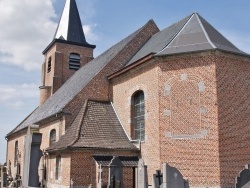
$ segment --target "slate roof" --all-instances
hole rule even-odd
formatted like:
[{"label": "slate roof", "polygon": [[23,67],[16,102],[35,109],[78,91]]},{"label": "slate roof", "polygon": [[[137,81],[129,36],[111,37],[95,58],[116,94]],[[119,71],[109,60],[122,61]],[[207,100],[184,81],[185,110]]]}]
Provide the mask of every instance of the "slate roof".
[{"label": "slate roof", "polygon": [[75,0],[66,0],[64,8],[58,25],[54,38],[63,40],[81,43],[87,43],[85,37],[83,30],[81,21]]},{"label": "slate roof", "polygon": [[54,38],[52,41],[45,49],[42,53],[45,54],[56,42],[59,43],[65,43],[73,45],[82,46],[95,49],[94,48],[97,46],[88,43],[85,38],[81,21],[78,10],[77,5],[75,0],[66,0],[64,8],[59,22],[55,33]]},{"label": "slate roof", "polygon": [[145,25],[118,43],[116,44],[100,55],[82,67],[70,78],[50,97],[40,106],[13,130],[6,136],[9,135],[25,128],[32,124],[35,124],[40,121],[44,119],[52,116],[58,113],[63,112],[63,108],[87,85],[113,58],[115,58],[118,53],[128,45],[128,43],[134,39],[137,35],[148,23],[145,24]]},{"label": "slate roof", "polygon": [[155,56],[162,56],[166,55],[182,53],[200,51],[216,49],[220,50],[239,54],[244,55],[249,55],[237,48],[197,13],[194,13],[189,16],[159,32],[152,36],[151,38],[138,52],[128,63],[127,66],[146,56],[150,54],[155,54]]},{"label": "slate roof", "polygon": [[90,148],[93,149],[110,149],[133,150],[138,150],[130,141],[127,136],[110,102],[101,101],[97,101],[87,100],[85,104],[81,109],[71,126],[67,129],[66,133],[61,137],[59,141],[47,149],[47,151],[51,151],[67,149],[71,148],[72,149]]},{"label": "slate roof", "polygon": [[129,65],[138,60],[152,53],[154,53],[154,54],[162,50],[176,35],[183,27],[190,18],[193,15],[189,15],[189,16],[174,24],[169,27],[168,27],[152,36],[150,39],[138,52],[128,63],[127,65]]},{"label": "slate roof", "polygon": [[[218,49],[224,51],[250,56],[237,48],[215,29],[197,13],[193,13],[187,17],[167,28],[153,35],[131,59],[126,66],[128,66],[140,59],[150,54],[154,54],[154,56],[162,56],[183,53]],[[11,132],[7,136],[25,128],[29,125],[34,124],[40,121],[63,111],[64,107],[100,72],[121,50],[125,48],[128,43],[137,35],[143,27],[142,27],[126,38],[112,47],[102,54],[84,66],[73,75],[58,91],[47,100],[19,125]]]},{"label": "slate roof", "polygon": [[[138,165],[139,158],[136,156],[118,156],[118,157],[121,161],[123,165],[123,166],[130,167],[137,167]],[[98,155],[94,155],[93,157],[94,159],[98,164],[99,165],[105,166],[109,166],[110,163],[113,158],[113,156]]]}]

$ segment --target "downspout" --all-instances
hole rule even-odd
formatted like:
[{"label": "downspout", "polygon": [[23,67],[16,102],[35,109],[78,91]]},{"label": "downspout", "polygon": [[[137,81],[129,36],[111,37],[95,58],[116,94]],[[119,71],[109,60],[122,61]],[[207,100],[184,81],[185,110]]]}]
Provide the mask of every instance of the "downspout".
[{"label": "downspout", "polygon": [[111,95],[111,80],[107,78],[108,82],[108,98],[110,102],[113,102]]},{"label": "downspout", "polygon": [[59,120],[59,136],[58,140],[59,140],[62,134],[62,117],[60,117]]}]

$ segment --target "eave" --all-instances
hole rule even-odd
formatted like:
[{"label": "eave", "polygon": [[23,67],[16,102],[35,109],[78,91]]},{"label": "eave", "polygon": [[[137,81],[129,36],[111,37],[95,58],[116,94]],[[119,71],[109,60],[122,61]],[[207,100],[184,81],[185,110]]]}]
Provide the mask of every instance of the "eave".
[{"label": "eave", "polygon": [[150,54],[142,58],[131,64],[127,66],[126,66],[118,71],[112,74],[107,77],[109,81],[110,79],[111,81],[111,79],[120,75],[140,65],[152,59],[153,59],[155,53],[150,53]]},{"label": "eave", "polygon": [[95,49],[96,47],[96,45],[92,45],[87,43],[81,43],[70,41],[68,41],[60,39],[55,39],[45,48],[46,49],[42,52],[44,56],[46,52],[56,43],[68,44],[73,45],[85,47]]}]

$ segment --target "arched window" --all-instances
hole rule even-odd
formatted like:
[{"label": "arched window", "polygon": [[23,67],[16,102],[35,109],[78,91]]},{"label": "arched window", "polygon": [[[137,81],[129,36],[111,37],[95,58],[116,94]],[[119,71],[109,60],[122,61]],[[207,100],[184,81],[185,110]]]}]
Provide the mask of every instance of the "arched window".
[{"label": "arched window", "polygon": [[50,132],[50,145],[54,144],[56,141],[56,130],[54,129],[53,128]]},{"label": "arched window", "polygon": [[15,144],[15,148],[14,161],[14,165],[16,166],[18,162],[18,141],[16,141]]},{"label": "arched window", "polygon": [[55,175],[55,179],[58,180],[61,174],[61,156],[57,156],[56,159],[56,168]]},{"label": "arched window", "polygon": [[142,90],[138,91],[132,96],[132,110],[131,108],[132,116],[132,136],[134,140],[138,140],[143,141],[145,140],[145,117],[144,98],[144,94]]},{"label": "arched window", "polygon": [[69,59],[69,69],[78,70],[80,67],[80,55],[76,53],[71,53]]}]

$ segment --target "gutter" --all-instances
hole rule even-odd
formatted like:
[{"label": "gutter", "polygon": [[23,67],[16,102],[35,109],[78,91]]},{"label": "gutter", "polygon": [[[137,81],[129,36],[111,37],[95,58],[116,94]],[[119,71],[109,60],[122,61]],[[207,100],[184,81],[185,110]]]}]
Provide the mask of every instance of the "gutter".
[{"label": "gutter", "polygon": [[108,151],[112,150],[127,151],[139,151],[137,152],[141,151],[137,148],[134,149],[130,148],[108,148],[92,147],[74,147],[68,146],[66,147],[65,147],[57,149],[46,150],[47,153],[53,153],[66,151],[79,150],[108,150]]}]

